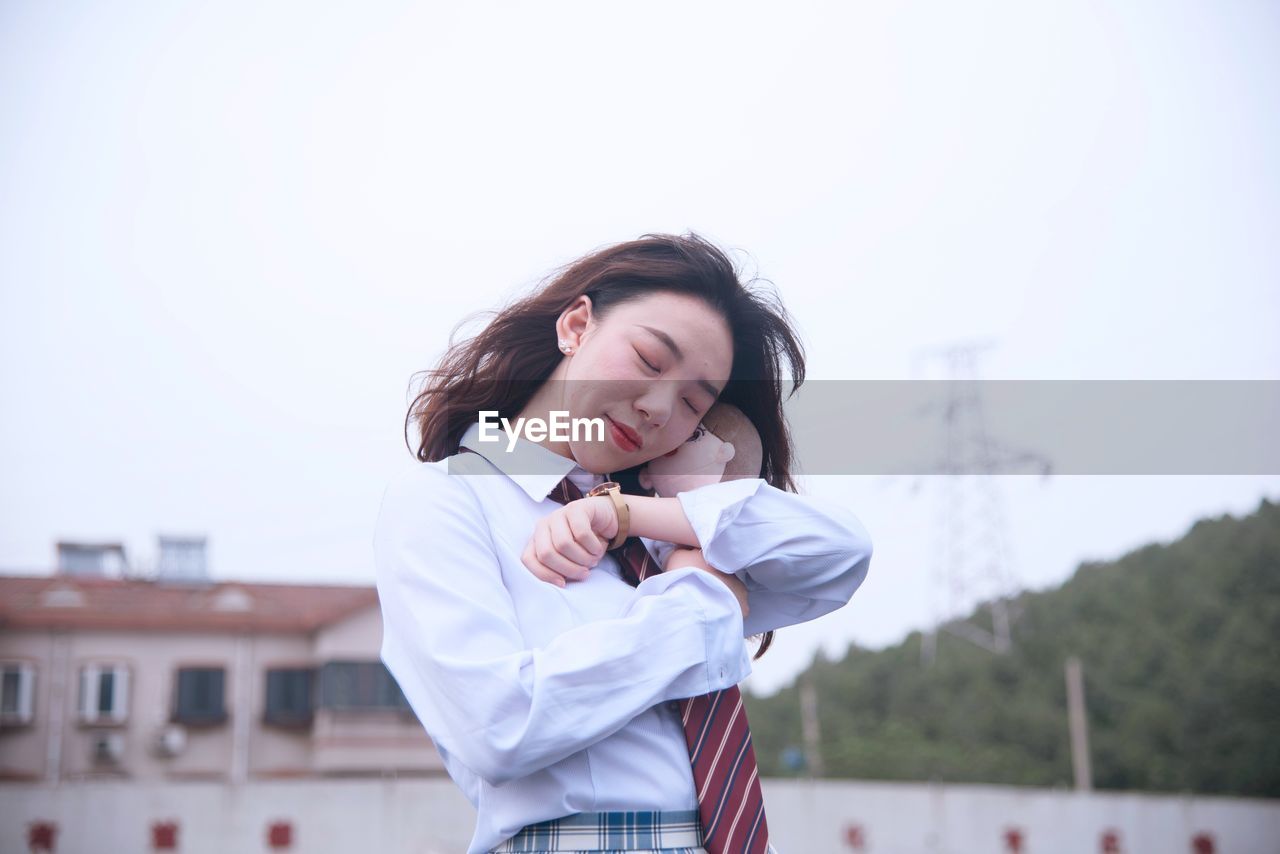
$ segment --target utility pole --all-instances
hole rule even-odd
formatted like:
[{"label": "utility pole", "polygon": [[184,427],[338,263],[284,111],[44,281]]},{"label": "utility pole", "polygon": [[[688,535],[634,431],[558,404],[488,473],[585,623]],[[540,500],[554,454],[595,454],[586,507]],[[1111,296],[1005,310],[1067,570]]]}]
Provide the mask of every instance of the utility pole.
[{"label": "utility pole", "polygon": [[801,677],[799,696],[801,708],[802,731],[806,763],[810,777],[819,778],[826,776],[820,747],[821,741],[817,705],[817,695],[811,674],[806,673]]},{"label": "utility pole", "polygon": [[1081,662],[1075,655],[1066,659],[1065,672],[1068,702],[1069,728],[1070,732],[1075,788],[1080,791],[1090,791],[1092,787],[1091,768],[1090,764]]}]

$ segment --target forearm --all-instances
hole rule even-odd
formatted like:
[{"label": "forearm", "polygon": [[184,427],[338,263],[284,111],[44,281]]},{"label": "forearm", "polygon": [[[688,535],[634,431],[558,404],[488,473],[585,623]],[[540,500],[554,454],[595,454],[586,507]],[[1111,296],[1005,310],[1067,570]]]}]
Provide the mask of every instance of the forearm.
[{"label": "forearm", "polygon": [[496,786],[555,763],[623,727],[641,711],[663,701],[705,694],[732,686],[750,673],[750,659],[743,644],[742,609],[720,582],[693,571],[661,573],[640,583],[628,605],[617,614],[580,615],[584,621],[549,632],[561,619],[558,607],[543,626],[529,602],[521,612],[516,596],[542,596],[551,604],[559,594],[508,585],[506,568],[480,502],[463,478],[449,476],[441,466],[421,465],[392,480],[384,492],[372,541],[384,635],[380,656],[434,741],[482,778]]},{"label": "forearm", "polygon": [[[851,511],[835,501],[778,490],[759,479],[728,481],[678,493],[685,515],[698,535],[704,562],[719,571],[734,573],[747,587],[750,610],[743,621],[748,635],[812,620],[847,604],[867,575],[873,548],[868,531]],[[679,547],[646,537],[646,546],[659,564],[664,566]]]},{"label": "forearm", "polygon": [[641,536],[687,546],[698,546],[699,542],[679,499],[675,497],[667,497],[626,495],[625,499],[629,507],[630,517],[629,536]]},{"label": "forearm", "polygon": [[[634,600],[618,617],[583,623],[532,649],[497,648],[497,632],[448,635],[447,628],[483,627],[482,610],[467,611],[454,596],[431,600],[404,594],[410,591],[386,563],[380,579],[384,619],[391,642],[384,644],[383,659],[432,738],[492,785],[500,785],[551,765],[617,731],[641,711],[661,702],[718,691],[737,683],[751,673],[740,607],[720,583],[699,572],[665,573],[645,581]],[[417,627],[425,614],[440,627],[424,631]],[[457,637],[469,638],[459,647]]]}]

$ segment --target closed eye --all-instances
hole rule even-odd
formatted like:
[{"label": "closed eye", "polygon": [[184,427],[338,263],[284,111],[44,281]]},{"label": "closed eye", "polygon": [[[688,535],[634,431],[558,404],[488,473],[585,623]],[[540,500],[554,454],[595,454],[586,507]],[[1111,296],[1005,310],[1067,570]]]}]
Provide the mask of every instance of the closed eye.
[{"label": "closed eye", "polygon": [[[662,373],[660,369],[648,362],[641,353],[633,348],[634,351],[643,364],[650,369],[658,373]],[[684,401],[691,411],[698,413],[698,407],[692,403],[689,399],[685,398]]]}]

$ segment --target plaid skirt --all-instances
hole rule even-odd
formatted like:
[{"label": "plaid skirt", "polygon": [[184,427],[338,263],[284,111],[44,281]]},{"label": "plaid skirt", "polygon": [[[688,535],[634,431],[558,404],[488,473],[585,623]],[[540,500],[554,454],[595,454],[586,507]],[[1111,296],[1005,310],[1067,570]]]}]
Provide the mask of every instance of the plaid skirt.
[{"label": "plaid skirt", "polygon": [[[515,852],[537,852],[541,854],[578,854],[582,852],[630,852],[636,854],[708,854],[702,846],[702,833],[698,810],[584,812],[528,825],[492,850],[491,854],[511,854]],[[771,844],[768,850],[773,854],[778,854]]]}]

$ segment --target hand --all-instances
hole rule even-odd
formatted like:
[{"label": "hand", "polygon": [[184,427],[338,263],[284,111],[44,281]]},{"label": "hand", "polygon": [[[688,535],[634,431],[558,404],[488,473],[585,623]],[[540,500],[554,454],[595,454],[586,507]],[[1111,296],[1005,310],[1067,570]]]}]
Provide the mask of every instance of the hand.
[{"label": "hand", "polygon": [[689,566],[706,571],[720,580],[733,592],[738,601],[745,619],[749,612],[747,595],[748,591],[744,584],[736,575],[719,571],[709,565],[705,560],[701,549],[681,547],[674,550],[668,557],[664,572]]},{"label": "hand", "polygon": [[534,532],[522,555],[522,562],[539,579],[565,587],[566,579],[585,580],[589,572],[603,557],[608,543],[617,534],[618,526],[617,512],[611,499],[603,494],[571,501],[537,521]]}]

